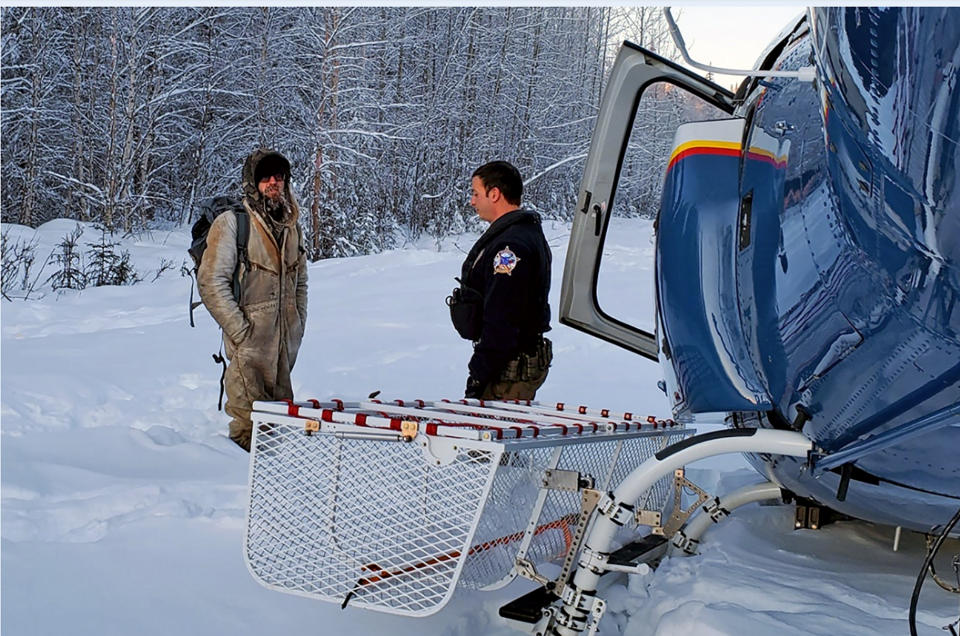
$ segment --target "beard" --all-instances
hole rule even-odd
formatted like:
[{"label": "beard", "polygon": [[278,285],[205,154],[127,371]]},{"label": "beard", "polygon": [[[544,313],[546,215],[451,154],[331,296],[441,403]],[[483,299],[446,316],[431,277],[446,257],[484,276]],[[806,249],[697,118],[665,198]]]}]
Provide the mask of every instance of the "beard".
[{"label": "beard", "polygon": [[279,188],[275,197],[265,193],[263,197],[265,211],[273,217],[277,221],[282,221],[286,215],[288,204],[287,198],[284,189]]}]

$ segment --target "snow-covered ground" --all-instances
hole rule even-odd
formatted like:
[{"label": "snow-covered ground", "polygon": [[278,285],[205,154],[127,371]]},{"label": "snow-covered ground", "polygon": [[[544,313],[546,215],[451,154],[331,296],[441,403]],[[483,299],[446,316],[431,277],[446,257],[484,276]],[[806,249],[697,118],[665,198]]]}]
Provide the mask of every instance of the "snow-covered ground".
[{"label": "snow-covered ground", "polygon": [[[178,265],[154,283],[55,293],[41,290],[26,301],[2,301],[2,419],[0,457],[2,488],[2,631],[5,636],[126,635],[401,634],[512,634],[511,626],[496,615],[498,606],[533,586],[522,580],[494,593],[458,592],[445,610],[425,619],[402,618],[332,605],[266,590],[254,581],[244,566],[242,548],[248,456],[224,437],[227,418],[216,409],[220,368],[210,361],[220,334],[205,310],[197,310],[197,329],[187,326],[190,281],[177,273],[189,242],[188,231],[157,232],[123,242],[146,279],[151,278],[164,258]],[[792,507],[751,505],[706,534],[699,557],[669,557],[655,572],[613,579],[604,593],[609,604],[601,634],[824,634],[904,634],[911,589],[923,555],[922,537],[905,533],[899,552],[892,552],[892,529],[855,522],[836,523],[820,531],[792,530]],[[358,398],[380,389],[385,397],[460,397],[470,348],[450,327],[444,301],[474,236],[462,236],[438,249],[428,243],[377,255],[311,264],[308,329],[293,380],[297,398]],[[656,386],[658,367],[638,356],[554,323],[555,363],[539,398],[668,416],[668,406]],[[650,321],[652,243],[648,221],[615,222],[601,279],[601,303],[613,313]],[[739,457],[729,457],[689,466],[692,481],[721,493],[761,479]],[[921,633],[936,634],[957,615],[957,600],[928,582],[921,600]],[[40,261],[75,223],[55,220],[36,231],[4,224],[5,241],[36,236]],[[557,309],[568,230],[562,223],[545,226],[555,256],[552,306]],[[99,234],[89,227],[80,242],[94,242]]]}]

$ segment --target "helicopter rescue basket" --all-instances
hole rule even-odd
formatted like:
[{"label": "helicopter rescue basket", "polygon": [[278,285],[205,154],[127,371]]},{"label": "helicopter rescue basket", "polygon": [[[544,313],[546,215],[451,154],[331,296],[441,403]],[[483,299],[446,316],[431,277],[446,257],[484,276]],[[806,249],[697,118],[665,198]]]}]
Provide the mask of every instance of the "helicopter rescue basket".
[{"label": "helicopter rescue basket", "polygon": [[[461,400],[454,402],[310,402],[255,402],[252,417],[254,427],[245,538],[245,562],[256,580],[271,589],[350,606],[409,616],[428,616],[445,606],[457,585],[472,589],[495,589],[512,581],[518,557],[539,564],[563,557],[570,548],[582,510],[579,489],[586,483],[603,492],[611,490],[635,467],[661,449],[693,432],[672,420],[634,419],[631,414],[525,403]],[[672,497],[672,481],[664,477],[636,503],[638,509],[663,511]],[[624,537],[635,533],[635,525],[629,522],[622,531]],[[549,476],[566,476],[564,484]]]}]

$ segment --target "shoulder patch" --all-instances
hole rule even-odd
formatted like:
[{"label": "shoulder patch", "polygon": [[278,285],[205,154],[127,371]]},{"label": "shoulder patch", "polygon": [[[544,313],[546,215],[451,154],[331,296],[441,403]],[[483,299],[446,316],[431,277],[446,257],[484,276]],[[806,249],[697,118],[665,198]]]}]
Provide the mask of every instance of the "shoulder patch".
[{"label": "shoulder patch", "polygon": [[507,246],[496,254],[493,262],[494,274],[504,274],[511,275],[516,266],[521,259]]}]

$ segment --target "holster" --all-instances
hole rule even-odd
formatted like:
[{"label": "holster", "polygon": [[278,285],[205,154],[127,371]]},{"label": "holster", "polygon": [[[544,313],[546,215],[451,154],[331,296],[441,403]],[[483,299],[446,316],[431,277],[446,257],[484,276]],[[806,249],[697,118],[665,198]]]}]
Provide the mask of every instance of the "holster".
[{"label": "holster", "polygon": [[451,320],[460,337],[472,341],[478,341],[482,331],[483,317],[483,298],[481,294],[471,288],[462,285],[453,289],[446,302],[450,310]]},{"label": "holster", "polygon": [[541,337],[534,351],[522,352],[515,358],[510,360],[498,378],[499,382],[526,382],[540,378],[552,363],[552,342],[547,338]]}]

